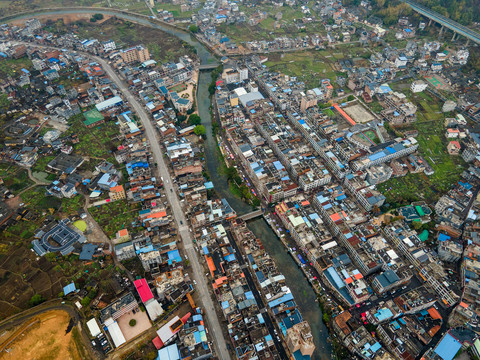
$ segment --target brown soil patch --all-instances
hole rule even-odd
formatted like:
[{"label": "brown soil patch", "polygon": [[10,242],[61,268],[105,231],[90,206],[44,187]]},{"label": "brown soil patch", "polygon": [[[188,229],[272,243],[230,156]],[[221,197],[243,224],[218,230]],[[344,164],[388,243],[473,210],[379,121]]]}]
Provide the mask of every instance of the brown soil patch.
[{"label": "brown soil patch", "polygon": [[378,217],[372,219],[373,224],[377,226],[381,226],[382,224],[387,223],[395,216],[389,213],[385,213],[387,214],[383,214]]},{"label": "brown soil patch", "polygon": [[29,328],[22,334],[17,337],[15,341],[8,345],[8,352],[0,353],[0,359],[81,359],[73,339],[71,330],[68,334],[65,333],[70,320],[68,313],[58,310],[47,312],[38,316],[40,323]]},{"label": "brown soil patch", "polygon": [[[55,20],[62,18],[65,24],[69,24],[80,20],[84,20],[89,21],[93,14],[89,13],[84,14],[78,13],[80,14],[63,14],[37,15],[34,17],[39,19],[42,24],[46,24],[44,23],[48,20],[56,21]],[[11,21],[12,25],[20,26],[24,25],[24,24],[27,19],[20,19],[18,20]],[[104,18],[101,20],[96,22],[96,24],[100,24],[110,18],[112,16],[104,14]]]}]

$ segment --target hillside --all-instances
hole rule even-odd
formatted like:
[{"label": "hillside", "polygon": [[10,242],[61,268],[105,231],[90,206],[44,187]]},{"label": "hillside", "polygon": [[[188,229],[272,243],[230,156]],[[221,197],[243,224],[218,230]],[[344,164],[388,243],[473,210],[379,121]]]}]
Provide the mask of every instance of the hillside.
[{"label": "hillside", "polygon": [[469,25],[473,22],[480,22],[480,0],[416,0],[421,4],[435,11],[460,23],[464,25]]}]

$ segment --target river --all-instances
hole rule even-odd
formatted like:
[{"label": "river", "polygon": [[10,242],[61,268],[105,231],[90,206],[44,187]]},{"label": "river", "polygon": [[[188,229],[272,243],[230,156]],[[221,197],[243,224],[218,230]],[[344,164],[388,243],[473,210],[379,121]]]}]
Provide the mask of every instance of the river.
[{"label": "river", "polygon": [[[302,315],[310,323],[316,349],[312,358],[316,360],[328,360],[332,358],[332,346],[327,340],[329,335],[326,327],[322,320],[322,313],[316,301],[316,295],[300,269],[285,249],[281,242],[270,228],[264,219],[262,218],[248,222],[248,226],[262,242],[266,250],[274,259],[284,275]],[[216,141],[212,133],[212,120],[210,112],[210,99],[208,88],[211,81],[211,71],[201,71],[197,88],[197,103],[199,114],[206,129],[205,153],[207,167],[216,191],[220,197],[226,198],[229,203],[238,214],[250,212],[251,207],[230,193],[226,179],[219,171],[221,160]],[[194,47],[202,64],[209,64],[216,60],[202,43],[187,32],[183,31],[158,23],[154,23],[146,19],[112,11],[108,11],[92,9],[91,11],[83,11],[81,12],[102,13],[108,15],[114,15],[121,18],[157,28],[181,39]],[[63,11],[54,11],[42,12],[42,14],[48,15],[72,13],[78,13],[78,10],[67,10]],[[18,16],[14,19],[29,18],[36,14]]]}]

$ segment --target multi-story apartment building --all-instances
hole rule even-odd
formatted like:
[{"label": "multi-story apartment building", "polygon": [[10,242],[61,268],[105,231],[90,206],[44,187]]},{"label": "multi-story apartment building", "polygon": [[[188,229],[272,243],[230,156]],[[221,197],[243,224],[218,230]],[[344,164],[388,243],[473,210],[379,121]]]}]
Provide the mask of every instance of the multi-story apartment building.
[{"label": "multi-story apartment building", "polygon": [[121,51],[120,54],[122,58],[122,60],[126,63],[140,62],[144,62],[150,59],[150,56],[148,48],[147,48],[142,45],[138,45]]}]

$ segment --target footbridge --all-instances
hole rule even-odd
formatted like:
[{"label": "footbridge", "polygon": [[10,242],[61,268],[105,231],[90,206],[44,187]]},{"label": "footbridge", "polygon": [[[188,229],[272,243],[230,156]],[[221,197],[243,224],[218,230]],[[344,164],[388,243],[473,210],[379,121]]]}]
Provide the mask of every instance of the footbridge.
[{"label": "footbridge", "polygon": [[[445,27],[453,31],[454,33],[452,41],[456,39],[455,38],[456,34],[462,35],[468,39],[467,45],[470,40],[476,42],[474,43],[480,44],[480,34],[436,12],[423,6],[418,4],[411,0],[401,0],[410,6],[413,10],[426,17],[430,19],[430,23],[433,21],[441,25],[440,35],[442,34]],[[474,11],[473,9],[470,11]]]},{"label": "footbridge", "polygon": [[217,63],[213,63],[211,64],[207,64],[201,65],[199,66],[199,70],[212,70],[218,67],[219,64]]},{"label": "footbridge", "polygon": [[239,216],[239,218],[244,219],[242,220],[246,221],[259,217],[263,216],[263,210],[259,209],[261,210],[256,210],[246,214]]}]

